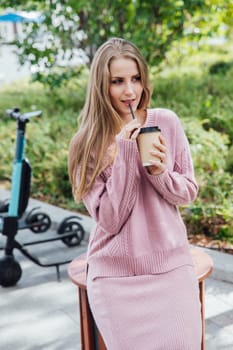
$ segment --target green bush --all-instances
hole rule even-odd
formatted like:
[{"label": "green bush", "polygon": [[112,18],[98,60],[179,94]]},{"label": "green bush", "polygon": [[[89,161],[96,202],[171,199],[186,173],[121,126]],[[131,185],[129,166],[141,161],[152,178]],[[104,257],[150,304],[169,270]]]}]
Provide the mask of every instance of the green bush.
[{"label": "green bush", "polygon": [[40,198],[65,205],[66,202],[72,198],[67,172],[67,159],[68,147],[71,136],[77,128],[77,118],[84,101],[84,94],[86,81],[86,77],[84,74],[84,81],[74,82],[70,82],[64,91],[59,90],[52,94],[51,92],[44,89],[42,85],[38,84],[29,84],[25,82],[14,84],[14,87],[8,87],[2,90],[2,101],[0,115],[2,122],[0,128],[0,143],[1,153],[0,157],[1,167],[0,180],[11,177],[13,159],[14,154],[16,131],[16,122],[7,117],[5,111],[8,108],[19,106],[22,112],[26,112],[39,109],[43,112],[41,118],[34,118],[27,124],[26,137],[26,156],[29,160],[32,167],[33,174],[31,192],[34,197]]},{"label": "green bush", "polygon": [[183,208],[182,212],[188,229],[188,234],[198,234],[203,233],[216,239],[224,239],[233,243],[233,224],[232,220],[233,214],[233,178],[232,173],[228,172],[227,163],[229,139],[227,135],[216,131],[212,129],[208,131],[202,127],[202,122],[198,120],[189,121],[184,119],[184,126],[189,139],[194,163],[196,176],[199,186],[199,192],[198,199],[187,208]]},{"label": "green bush", "polygon": [[156,76],[152,77],[153,86],[153,98],[152,102],[154,106],[165,106],[174,110],[180,117],[190,119],[188,120],[198,119],[203,121],[203,125],[206,130],[213,129],[228,134],[230,139],[233,140],[233,68],[223,77],[220,75],[216,75],[212,76],[204,72],[202,75],[198,74],[181,74],[179,75],[174,73],[164,76]]},{"label": "green bush", "polygon": [[226,159],[226,170],[232,174],[233,176],[233,144],[229,149]]},{"label": "green bush", "polygon": [[225,74],[228,70],[232,68],[233,65],[232,62],[218,61],[220,62],[217,62],[210,66],[209,73],[212,74]]}]

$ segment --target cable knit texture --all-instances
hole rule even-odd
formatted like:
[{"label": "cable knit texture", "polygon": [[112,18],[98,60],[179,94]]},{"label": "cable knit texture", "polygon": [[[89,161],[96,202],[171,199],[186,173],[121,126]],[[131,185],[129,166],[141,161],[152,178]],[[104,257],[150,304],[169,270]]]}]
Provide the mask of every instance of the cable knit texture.
[{"label": "cable knit texture", "polygon": [[115,277],[163,273],[184,265],[193,265],[189,250],[186,230],[177,206],[188,204],[196,198],[198,188],[195,180],[189,145],[180,121],[176,114],[170,110],[157,108],[147,110],[146,126],[158,125],[166,140],[167,150],[167,168],[165,172],[159,175],[150,175],[142,165],[136,141],[122,139],[118,136],[116,137],[117,155],[112,166],[107,166],[96,179],[92,189],[83,199],[88,211],[95,221],[96,225],[90,236],[88,251],[89,272],[92,278],[101,277]]}]

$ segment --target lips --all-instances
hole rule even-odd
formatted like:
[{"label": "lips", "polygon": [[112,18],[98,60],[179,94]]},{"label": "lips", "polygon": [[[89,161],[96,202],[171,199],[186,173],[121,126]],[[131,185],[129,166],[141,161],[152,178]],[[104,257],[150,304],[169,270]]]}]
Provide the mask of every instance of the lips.
[{"label": "lips", "polygon": [[129,100],[125,100],[121,101],[128,107],[130,104],[133,105],[131,104],[135,101],[131,99]]}]

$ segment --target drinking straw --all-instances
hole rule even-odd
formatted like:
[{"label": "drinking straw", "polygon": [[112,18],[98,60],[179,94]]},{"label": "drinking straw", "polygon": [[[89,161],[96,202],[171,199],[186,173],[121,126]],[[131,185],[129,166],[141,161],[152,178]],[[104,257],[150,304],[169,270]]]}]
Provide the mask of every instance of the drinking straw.
[{"label": "drinking straw", "polygon": [[131,113],[133,119],[135,119],[135,117],[131,104],[129,104],[129,106]]}]

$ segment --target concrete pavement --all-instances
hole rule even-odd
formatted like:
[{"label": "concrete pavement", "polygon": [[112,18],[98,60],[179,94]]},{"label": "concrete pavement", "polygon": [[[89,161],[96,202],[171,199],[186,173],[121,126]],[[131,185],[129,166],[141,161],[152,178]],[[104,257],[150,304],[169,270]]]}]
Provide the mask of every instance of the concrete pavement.
[{"label": "concrete pavement", "polygon": [[[78,307],[77,292],[76,288],[67,277],[67,265],[60,266],[61,276],[61,282],[57,281],[55,268],[43,268],[34,264],[15,249],[15,257],[22,267],[23,275],[16,286],[8,288],[0,288],[0,350],[81,350]],[[213,257],[215,267],[214,272],[206,282],[206,350],[233,350],[233,256],[226,254],[204,249]],[[80,222],[86,230],[85,238],[79,247],[67,247],[60,241],[28,247],[29,251],[39,257],[42,261],[47,262],[60,259],[72,259],[86,250],[89,234],[94,222],[89,217],[83,216]],[[47,213],[54,223],[60,222],[64,218],[74,214],[57,207],[30,199],[29,208],[41,205],[41,210]],[[41,239],[57,233],[55,231],[42,234],[35,234],[28,230],[20,230],[17,235],[17,240],[23,242]],[[8,198],[10,193],[0,188],[0,199]],[[4,247],[4,237],[0,234],[0,245]],[[56,223],[52,228],[56,231]]]}]

